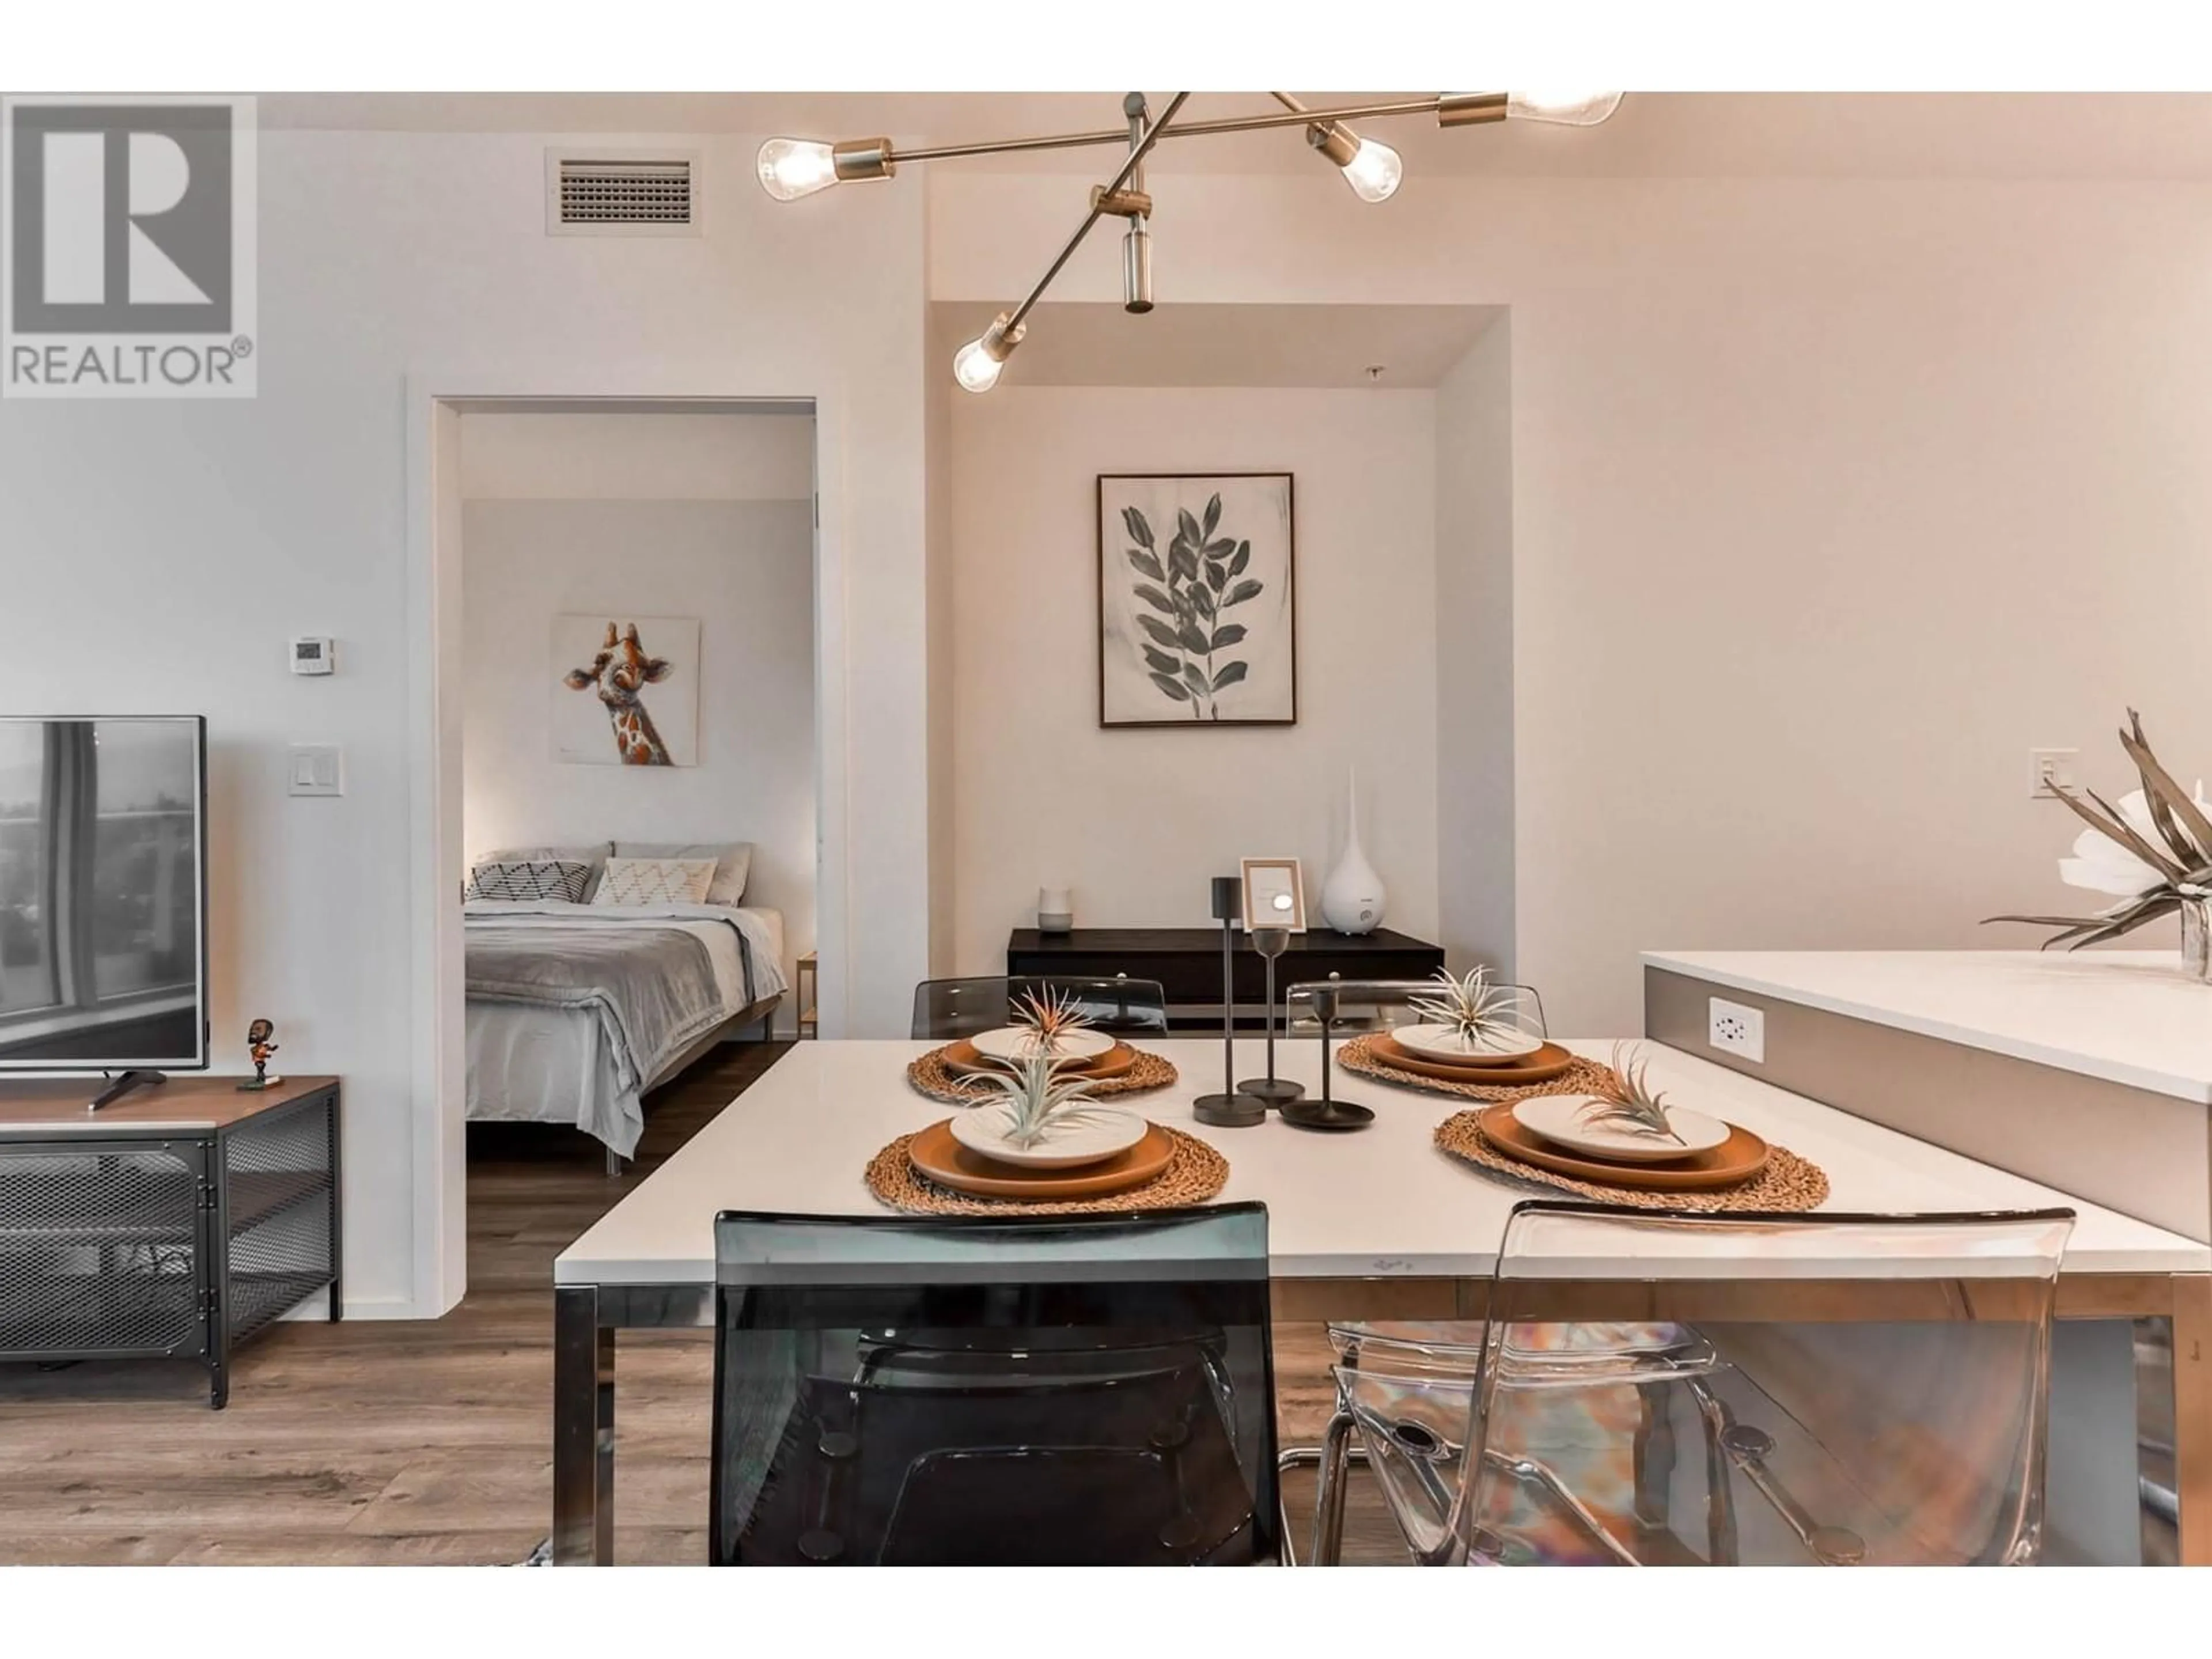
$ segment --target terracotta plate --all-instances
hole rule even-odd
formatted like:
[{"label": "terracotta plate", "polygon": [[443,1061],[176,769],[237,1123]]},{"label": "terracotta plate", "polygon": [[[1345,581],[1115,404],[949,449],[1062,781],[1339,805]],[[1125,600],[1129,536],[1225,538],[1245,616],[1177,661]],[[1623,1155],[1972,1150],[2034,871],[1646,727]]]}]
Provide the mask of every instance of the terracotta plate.
[{"label": "terracotta plate", "polygon": [[1571,1154],[1548,1144],[1522,1126],[1513,1115],[1513,1103],[1504,1101],[1483,1110],[1478,1121],[1484,1138],[1501,1152],[1542,1169],[1589,1182],[1640,1190],[1668,1191],[1704,1190],[1738,1185],[1757,1176],[1769,1160],[1769,1146],[1759,1135],[1733,1124],[1729,1139],[1716,1149],[1668,1164],[1632,1166],[1605,1163]]},{"label": "terracotta plate", "polygon": [[[1098,1083],[1118,1079],[1134,1068],[1138,1057],[1135,1050],[1118,1040],[1112,1048],[1092,1060],[1061,1067],[1061,1075]],[[960,1039],[946,1046],[942,1054],[946,1069],[957,1073],[1004,1069],[988,1061],[968,1039]]]},{"label": "terracotta plate", "polygon": [[1160,1176],[1174,1155],[1174,1141],[1156,1125],[1148,1126],[1146,1136],[1133,1147],[1104,1162],[1063,1172],[1027,1171],[985,1159],[954,1140],[948,1119],[915,1133],[908,1144],[908,1157],[915,1170],[929,1179],[953,1190],[979,1196],[1052,1200],[1098,1196],[1133,1188]]},{"label": "terracotta plate", "polygon": [[1437,1061],[1409,1051],[1387,1034],[1377,1034],[1369,1040],[1370,1051],[1376,1060],[1392,1067],[1426,1078],[1488,1087],[1516,1087],[1550,1081],[1565,1073],[1572,1066],[1574,1056],[1559,1044],[1548,1042],[1531,1055],[1511,1062],[1471,1066]]}]

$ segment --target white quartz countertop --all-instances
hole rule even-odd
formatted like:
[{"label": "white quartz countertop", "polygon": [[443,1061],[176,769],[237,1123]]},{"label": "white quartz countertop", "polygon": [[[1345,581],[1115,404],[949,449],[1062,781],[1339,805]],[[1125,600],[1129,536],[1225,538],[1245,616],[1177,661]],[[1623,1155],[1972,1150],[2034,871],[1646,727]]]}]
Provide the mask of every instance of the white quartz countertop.
[{"label": "white quartz countertop", "polygon": [[2176,951],[1995,951],[1644,952],[1645,966],[2189,1101],[2212,1105],[2212,988],[2188,976]]},{"label": "white quartz countertop", "polygon": [[[1223,1129],[1196,1123],[1191,1100],[1221,1080],[1220,1041],[1176,1039],[1146,1044],[1174,1060],[1178,1084],[1127,1103],[1220,1148],[1231,1169],[1221,1200],[1261,1200],[1269,1208],[1273,1272],[1283,1279],[1471,1276],[1491,1273],[1508,1212],[1520,1198],[1558,1194],[1492,1175],[1437,1152],[1433,1127],[1467,1103],[1338,1073],[1337,1092],[1375,1108],[1377,1122],[1352,1135],[1316,1135],[1272,1118],[1261,1127]],[[918,1094],[906,1082],[905,1065],[928,1043],[826,1040],[799,1043],[556,1261],[556,1284],[708,1284],[714,1278],[713,1219],[723,1209],[838,1215],[884,1213],[861,1180],[865,1163],[891,1139],[944,1118],[948,1109]],[[2079,1212],[2066,1263],[2074,1273],[2201,1273],[2212,1267],[2211,1248],[1674,1050],[1652,1045],[1650,1074],[1673,1098],[1737,1121],[1820,1164],[1832,1181],[1827,1209],[1847,1212],[1974,1211],[2069,1206]],[[1771,1263],[1721,1255],[1671,1263],[1670,1273],[1753,1276],[1781,1271]],[[1280,1072],[1318,1091],[1318,1042],[1281,1044]],[[1264,1059],[1258,1041],[1238,1041],[1238,1077],[1255,1075]],[[1582,1272],[1645,1272],[1649,1261],[1580,1263]],[[1613,1043],[1571,1041],[1579,1051],[1605,1057]],[[1837,1272],[1865,1270],[1867,1261],[1830,1264]],[[1788,1271],[1814,1273],[1819,1263],[1795,1262]]]}]

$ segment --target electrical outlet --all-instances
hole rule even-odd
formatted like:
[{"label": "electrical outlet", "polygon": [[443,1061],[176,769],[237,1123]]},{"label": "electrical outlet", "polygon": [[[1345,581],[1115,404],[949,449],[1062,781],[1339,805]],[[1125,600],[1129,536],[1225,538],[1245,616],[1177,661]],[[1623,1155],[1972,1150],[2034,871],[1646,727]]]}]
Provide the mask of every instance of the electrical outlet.
[{"label": "electrical outlet", "polygon": [[1760,1009],[1715,997],[1709,1000],[1709,1046],[1756,1063],[1764,1062],[1764,1013]]},{"label": "electrical outlet", "polygon": [[2036,799],[2057,799],[2055,785],[2070,791],[2075,787],[2075,769],[2079,750],[2072,748],[2031,749],[2031,797]]}]

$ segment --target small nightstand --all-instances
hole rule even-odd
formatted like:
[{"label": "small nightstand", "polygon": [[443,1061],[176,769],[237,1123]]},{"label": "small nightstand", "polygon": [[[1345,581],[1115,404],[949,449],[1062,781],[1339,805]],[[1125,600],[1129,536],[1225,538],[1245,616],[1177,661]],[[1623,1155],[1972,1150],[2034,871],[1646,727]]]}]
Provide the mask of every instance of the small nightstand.
[{"label": "small nightstand", "polygon": [[817,966],[817,952],[810,951],[796,959],[798,1002],[797,1029],[799,1037],[803,1040],[818,1036],[817,1008],[818,1005]]}]

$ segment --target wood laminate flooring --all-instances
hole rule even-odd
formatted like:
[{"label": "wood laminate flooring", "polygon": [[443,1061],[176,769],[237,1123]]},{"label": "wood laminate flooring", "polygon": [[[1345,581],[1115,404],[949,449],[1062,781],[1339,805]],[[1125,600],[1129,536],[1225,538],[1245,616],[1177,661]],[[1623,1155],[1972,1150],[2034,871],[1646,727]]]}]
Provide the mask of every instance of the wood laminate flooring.
[{"label": "wood laminate flooring", "polygon": [[[520,1562],[550,1528],[551,1259],[779,1058],[788,1044],[726,1044],[650,1097],[640,1156],[620,1179],[605,1176],[602,1147],[581,1133],[532,1125],[471,1125],[468,1187],[469,1291],[455,1311],[437,1322],[285,1322],[237,1352],[228,1409],[207,1409],[204,1370],[192,1362],[90,1363],[53,1370],[0,1364],[0,1564],[495,1564]],[[617,1559],[621,1562],[699,1563],[706,1555],[711,1333],[623,1332],[617,1353]],[[1278,1327],[1279,1395],[1284,1443],[1314,1443],[1328,1409],[1327,1347],[1318,1327]],[[1371,1483],[1355,1474],[1346,1531],[1347,1561],[1402,1565],[1406,1557]],[[1310,1511],[1310,1476],[1289,1477],[1292,1516]]]}]

